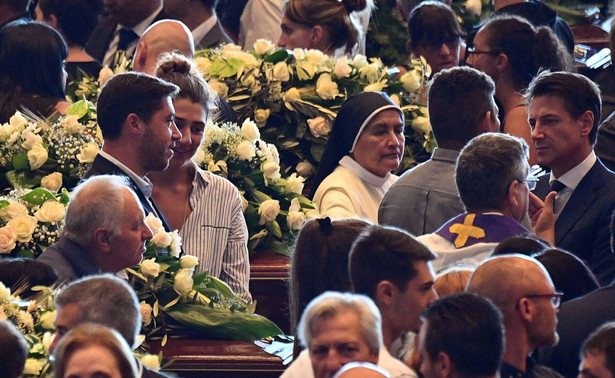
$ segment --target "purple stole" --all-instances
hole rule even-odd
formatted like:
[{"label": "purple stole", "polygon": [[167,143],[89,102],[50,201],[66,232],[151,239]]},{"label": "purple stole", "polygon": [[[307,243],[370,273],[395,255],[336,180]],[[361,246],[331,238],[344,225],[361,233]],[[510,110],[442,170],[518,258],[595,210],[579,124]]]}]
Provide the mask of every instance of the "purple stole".
[{"label": "purple stole", "polygon": [[526,228],[512,218],[507,216],[492,214],[468,213],[464,213],[450,220],[437,230],[435,233],[452,243],[457,249],[474,245],[480,243],[497,243],[507,238],[530,233]]}]

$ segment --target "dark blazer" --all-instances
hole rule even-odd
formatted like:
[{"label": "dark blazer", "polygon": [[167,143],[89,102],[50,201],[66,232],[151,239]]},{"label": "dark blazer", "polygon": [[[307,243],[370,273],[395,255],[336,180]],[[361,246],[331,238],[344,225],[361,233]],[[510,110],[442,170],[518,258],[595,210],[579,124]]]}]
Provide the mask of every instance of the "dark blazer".
[{"label": "dark blazer", "polygon": [[615,320],[615,286],[611,285],[588,294],[582,297],[563,304],[559,309],[557,331],[560,337],[559,343],[555,346],[539,350],[536,357],[540,363],[552,367],[566,377],[576,377],[578,372],[580,348],[585,339],[599,326],[606,322]]},{"label": "dark blazer", "polygon": [[78,244],[72,241],[65,236],[61,236],[56,242],[48,247],[36,260],[41,262],[55,269],[58,274],[58,278],[55,285],[65,285],[84,276],[101,274],[102,272],[86,250]]},{"label": "dark blazer", "polygon": [[173,231],[173,228],[168,223],[164,215],[157,206],[153,198],[149,197],[149,201],[144,194],[130,177],[115,164],[98,154],[95,158],[90,167],[84,174],[83,179],[86,179],[92,176],[107,174],[122,175],[128,177],[132,187],[139,199],[146,215],[151,212],[158,215],[162,222],[166,231]]},{"label": "dark blazer", "polygon": [[[108,48],[113,38],[118,23],[116,18],[111,16],[106,16],[100,20],[98,24],[92,33],[85,47],[86,52],[99,62],[104,63],[103,61]],[[159,20],[171,18],[162,10],[155,18],[152,23],[152,24]]]},{"label": "dark blazer", "polygon": [[[615,258],[611,246],[611,222],[613,213],[615,209],[615,173],[607,169],[599,158],[576,188],[555,223],[555,245],[574,254],[586,262],[603,286],[611,283],[615,277]],[[540,180],[534,194],[544,199],[549,191],[549,175],[543,175]]]},{"label": "dark blazer", "polygon": [[221,25],[219,21],[213,27],[200,41],[194,41],[195,47],[195,51],[207,49],[212,49],[217,47],[222,44],[228,44],[233,42],[231,38],[226,34]]}]

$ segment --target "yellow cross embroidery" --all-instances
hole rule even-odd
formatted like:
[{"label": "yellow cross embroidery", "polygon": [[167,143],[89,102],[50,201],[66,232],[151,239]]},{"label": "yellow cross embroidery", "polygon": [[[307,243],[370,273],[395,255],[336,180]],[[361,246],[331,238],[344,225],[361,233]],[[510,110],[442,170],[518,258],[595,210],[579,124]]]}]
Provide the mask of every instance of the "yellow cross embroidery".
[{"label": "yellow cross embroidery", "polygon": [[468,237],[472,237],[478,239],[485,237],[485,233],[483,229],[479,227],[473,226],[473,224],[476,214],[469,214],[465,217],[463,225],[458,223],[450,226],[449,230],[451,233],[458,234],[455,240],[454,244],[456,248],[464,247],[468,240]]}]

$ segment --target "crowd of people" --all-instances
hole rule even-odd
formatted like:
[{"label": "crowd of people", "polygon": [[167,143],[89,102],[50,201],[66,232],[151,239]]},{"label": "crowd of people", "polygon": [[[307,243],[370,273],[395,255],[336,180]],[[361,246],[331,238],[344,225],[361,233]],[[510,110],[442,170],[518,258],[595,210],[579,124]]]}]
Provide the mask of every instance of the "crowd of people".
[{"label": "crowd of people", "polygon": [[[405,153],[404,110],[384,92],[365,92],[352,96],[339,108],[309,193],[321,217],[306,221],[296,238],[289,275],[290,332],[295,335],[294,360],[281,377],[603,377],[615,377],[615,221],[615,173],[601,161],[612,162],[613,119],[603,112],[601,92],[615,90],[575,72],[572,32],[556,12],[536,0],[494,0],[496,12],[472,31],[464,31],[449,3],[397,1],[407,25],[409,50],[414,57],[424,57],[432,71],[424,95],[437,147],[430,159],[399,175],[395,175]],[[21,292],[22,299],[35,298],[34,285],[63,287],[56,298],[56,337],[51,347],[55,377],[95,376],[132,377],[163,375],[145,368],[131,353],[142,323],[138,299],[120,272],[139,263],[153,232],[144,221],[147,214],[155,214],[164,229],[181,234],[183,252],[199,257],[198,269],[226,281],[235,293],[250,301],[248,239],[241,194],[228,180],[199,168],[192,160],[203,140],[209,119],[238,120],[231,107],[212,90],[193,60],[196,51],[235,42],[248,51],[259,37],[277,41],[279,47],[315,49],[338,58],[364,52],[370,14],[377,5],[372,0],[247,0],[235,14],[234,24],[222,23],[216,14],[216,0],[182,1],[0,0],[0,124],[19,110],[47,118],[67,113],[66,82],[96,74],[122,51],[133,59],[133,71],[115,75],[103,85],[96,101],[97,122],[105,142],[80,183],[72,192],[61,237],[36,259],[1,259],[0,282]],[[28,350],[22,336],[9,321],[0,320],[0,364],[11,378],[21,375]]]}]

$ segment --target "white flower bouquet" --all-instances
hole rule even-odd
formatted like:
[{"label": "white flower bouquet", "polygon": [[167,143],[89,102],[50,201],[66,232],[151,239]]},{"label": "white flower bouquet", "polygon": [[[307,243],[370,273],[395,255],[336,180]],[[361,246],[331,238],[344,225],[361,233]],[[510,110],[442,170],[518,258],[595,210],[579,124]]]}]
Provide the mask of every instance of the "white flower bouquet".
[{"label": "white flower bouquet", "polygon": [[281,254],[288,254],[291,241],[294,235],[303,225],[307,218],[316,216],[313,204],[302,193],[305,179],[295,172],[287,176],[281,169],[278,151],[275,145],[264,142],[260,137],[260,132],[256,124],[247,118],[240,127],[233,123],[216,124],[212,123],[207,125],[203,144],[193,159],[200,166],[225,177],[237,187],[243,195],[244,205],[244,214],[250,234],[249,248],[252,252],[259,246],[269,248]]}]

